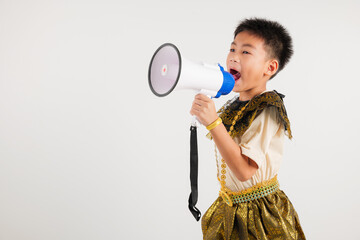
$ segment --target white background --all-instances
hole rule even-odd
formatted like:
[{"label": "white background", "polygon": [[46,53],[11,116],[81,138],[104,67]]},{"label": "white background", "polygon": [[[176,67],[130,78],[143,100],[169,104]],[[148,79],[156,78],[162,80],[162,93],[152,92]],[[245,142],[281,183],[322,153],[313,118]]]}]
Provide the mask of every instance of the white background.
[{"label": "white background", "polygon": [[[360,214],[359,198],[359,100],[358,96],[359,78],[360,30],[359,1],[211,1],[167,1],[163,0],[141,1],[80,0],[56,1],[20,1],[0,0],[0,240],[117,239],[202,239],[200,222],[196,222],[186,206],[190,191],[189,172],[189,112],[194,93],[190,91],[177,91],[165,98],[154,97],[149,88],[147,77],[148,65],[154,51],[164,42],[172,42],[178,46],[183,56],[191,60],[224,64],[236,25],[246,17],[263,17],[278,21],[288,29],[293,38],[295,53],[289,64],[267,87],[286,95],[285,102],[292,128],[294,140],[286,140],[283,164],[279,174],[281,187],[289,197],[298,212],[303,229],[308,239],[359,239],[358,218]],[[217,196],[219,187],[216,178],[216,168],[212,143],[204,137],[206,131],[202,127],[199,131],[199,207],[203,214]],[[215,101],[219,108],[231,95]]]}]

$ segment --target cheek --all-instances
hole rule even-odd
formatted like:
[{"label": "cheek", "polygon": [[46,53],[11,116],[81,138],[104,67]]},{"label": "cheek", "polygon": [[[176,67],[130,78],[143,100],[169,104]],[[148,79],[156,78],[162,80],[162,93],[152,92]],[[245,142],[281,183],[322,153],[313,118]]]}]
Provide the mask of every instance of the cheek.
[{"label": "cheek", "polygon": [[257,75],[261,74],[262,70],[261,66],[258,66],[260,65],[256,62],[254,61],[253,61],[246,62],[246,65],[244,65],[244,69],[247,69],[247,74],[256,75]]},{"label": "cheek", "polygon": [[228,54],[226,61],[226,68],[229,73],[229,69],[230,71],[229,67],[230,59]]}]

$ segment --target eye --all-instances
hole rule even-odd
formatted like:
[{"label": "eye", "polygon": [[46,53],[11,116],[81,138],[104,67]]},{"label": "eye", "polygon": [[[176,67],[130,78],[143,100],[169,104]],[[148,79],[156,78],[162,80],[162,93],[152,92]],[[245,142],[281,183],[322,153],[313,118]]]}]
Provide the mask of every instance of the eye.
[{"label": "eye", "polygon": [[230,51],[231,52],[235,52],[235,49],[231,48]]},{"label": "eye", "polygon": [[241,53],[246,54],[251,54],[247,51],[244,51]]}]

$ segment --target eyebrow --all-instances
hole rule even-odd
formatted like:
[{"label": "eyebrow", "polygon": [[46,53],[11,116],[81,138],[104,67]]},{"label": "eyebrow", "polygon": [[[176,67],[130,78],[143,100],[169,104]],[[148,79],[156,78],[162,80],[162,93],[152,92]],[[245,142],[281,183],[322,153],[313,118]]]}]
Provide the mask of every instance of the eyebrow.
[{"label": "eyebrow", "polygon": [[[243,44],[242,47],[249,47],[255,49],[256,49],[253,45],[246,43],[247,44]],[[236,45],[234,46],[238,45],[234,42],[232,42],[231,45]]]}]

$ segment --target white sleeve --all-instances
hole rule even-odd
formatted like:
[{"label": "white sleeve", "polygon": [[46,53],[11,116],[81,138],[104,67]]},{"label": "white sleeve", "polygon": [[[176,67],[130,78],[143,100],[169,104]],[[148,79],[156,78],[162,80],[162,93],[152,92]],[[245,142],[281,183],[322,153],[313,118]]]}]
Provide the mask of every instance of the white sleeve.
[{"label": "white sleeve", "polygon": [[276,107],[267,107],[255,118],[250,126],[241,137],[240,146],[242,154],[250,158],[260,167],[262,163],[263,163],[271,141],[274,136],[279,129],[281,125],[277,120],[277,111]]}]

